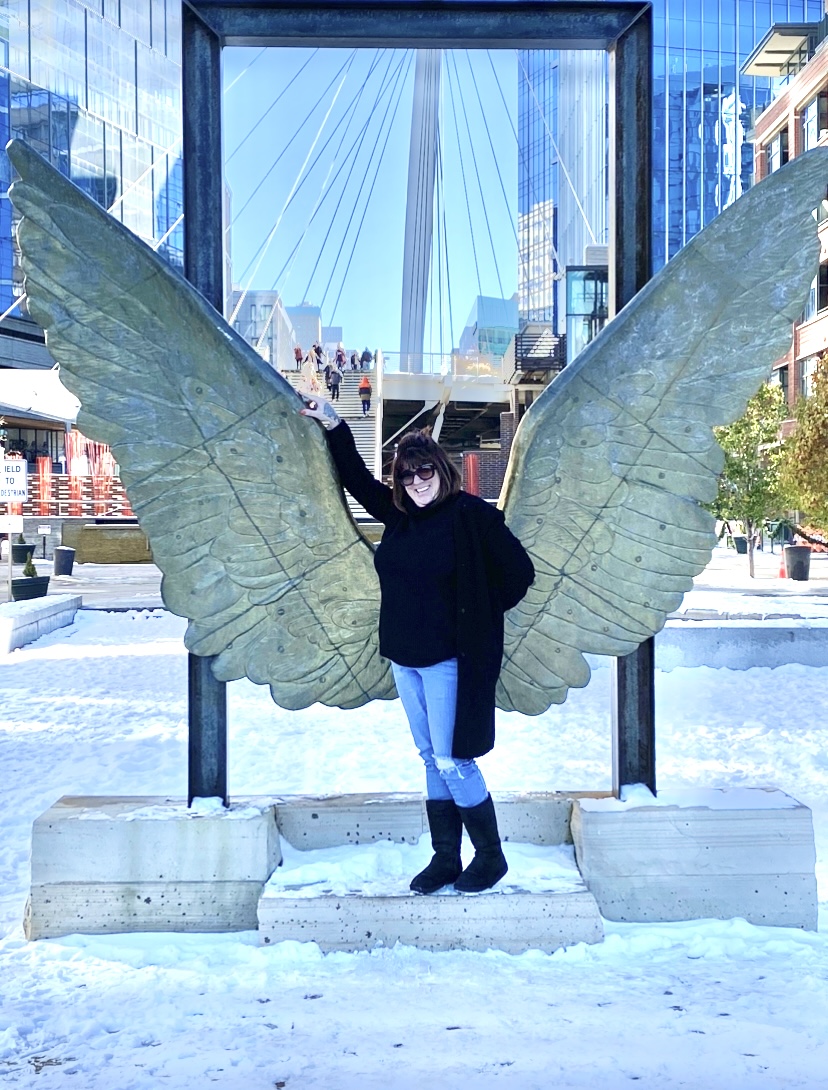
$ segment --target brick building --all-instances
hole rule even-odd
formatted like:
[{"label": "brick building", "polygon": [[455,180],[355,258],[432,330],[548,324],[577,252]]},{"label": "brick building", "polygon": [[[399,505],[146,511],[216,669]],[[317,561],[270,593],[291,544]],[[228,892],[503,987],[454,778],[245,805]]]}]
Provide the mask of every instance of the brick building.
[{"label": "brick building", "polygon": [[[755,154],[755,180],[759,181],[798,155],[818,145],[828,144],[828,19],[827,15],[819,23],[777,24],[770,29],[743,67],[745,74],[769,76],[780,82],[778,92],[772,103],[755,119],[753,135]],[[794,324],[792,347],[773,367],[774,378],[782,387],[791,409],[798,397],[809,395],[817,360],[828,348],[828,192],[816,211],[820,247],[820,265],[801,319]],[[794,424],[788,420],[783,433],[789,434]]]}]

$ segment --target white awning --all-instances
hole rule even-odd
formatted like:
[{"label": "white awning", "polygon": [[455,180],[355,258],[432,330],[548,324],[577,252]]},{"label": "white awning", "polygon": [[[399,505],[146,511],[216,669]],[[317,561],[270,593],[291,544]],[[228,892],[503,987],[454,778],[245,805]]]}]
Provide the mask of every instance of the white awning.
[{"label": "white awning", "polygon": [[67,426],[74,423],[81,405],[80,401],[61,384],[58,370],[34,370],[18,368],[2,368],[0,372],[0,414],[13,415],[60,422]]}]

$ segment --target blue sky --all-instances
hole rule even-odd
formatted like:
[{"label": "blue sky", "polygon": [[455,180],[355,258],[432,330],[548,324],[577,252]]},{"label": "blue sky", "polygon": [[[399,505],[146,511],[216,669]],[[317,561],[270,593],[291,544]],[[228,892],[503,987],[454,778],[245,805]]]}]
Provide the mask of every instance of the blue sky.
[{"label": "blue sky", "polygon": [[[234,282],[244,287],[279,290],[287,306],[307,301],[322,306],[323,323],[342,325],[346,347],[380,346],[387,351],[398,350],[414,52],[398,50],[225,49],[224,54],[224,131],[226,176],[231,195],[231,243]],[[517,288],[516,205],[517,198],[516,55],[509,52],[451,51],[444,55],[442,126],[443,173],[439,280],[435,245],[430,306],[426,323],[426,350],[438,352],[456,343],[477,294],[510,296]]]}]

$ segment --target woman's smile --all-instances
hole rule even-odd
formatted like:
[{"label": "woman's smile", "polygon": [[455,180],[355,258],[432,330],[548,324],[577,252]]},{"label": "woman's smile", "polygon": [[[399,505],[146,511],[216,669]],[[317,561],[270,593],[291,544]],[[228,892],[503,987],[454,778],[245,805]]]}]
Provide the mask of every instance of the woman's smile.
[{"label": "woman's smile", "polygon": [[440,481],[439,476],[435,473],[428,481],[422,481],[417,475],[409,485],[406,485],[406,490],[409,496],[418,507],[424,507],[431,503],[438,496],[440,485]]}]

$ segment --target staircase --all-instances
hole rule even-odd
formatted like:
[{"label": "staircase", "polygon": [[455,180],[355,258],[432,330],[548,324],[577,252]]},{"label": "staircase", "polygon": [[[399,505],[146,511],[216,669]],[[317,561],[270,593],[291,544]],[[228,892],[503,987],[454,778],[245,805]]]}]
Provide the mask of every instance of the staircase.
[{"label": "staircase", "polygon": [[[339,400],[332,403],[337,412],[348,424],[354,436],[356,447],[371,472],[374,472],[374,449],[376,434],[376,375],[374,371],[356,371],[346,370],[340,388]],[[367,374],[373,389],[371,407],[367,416],[363,416],[358,387],[362,376]],[[352,515],[356,521],[373,521],[370,515],[346,492],[346,499]],[[302,376],[300,372],[288,372],[285,376],[295,389],[299,388]],[[324,382],[324,377],[320,375],[320,382]]]}]

